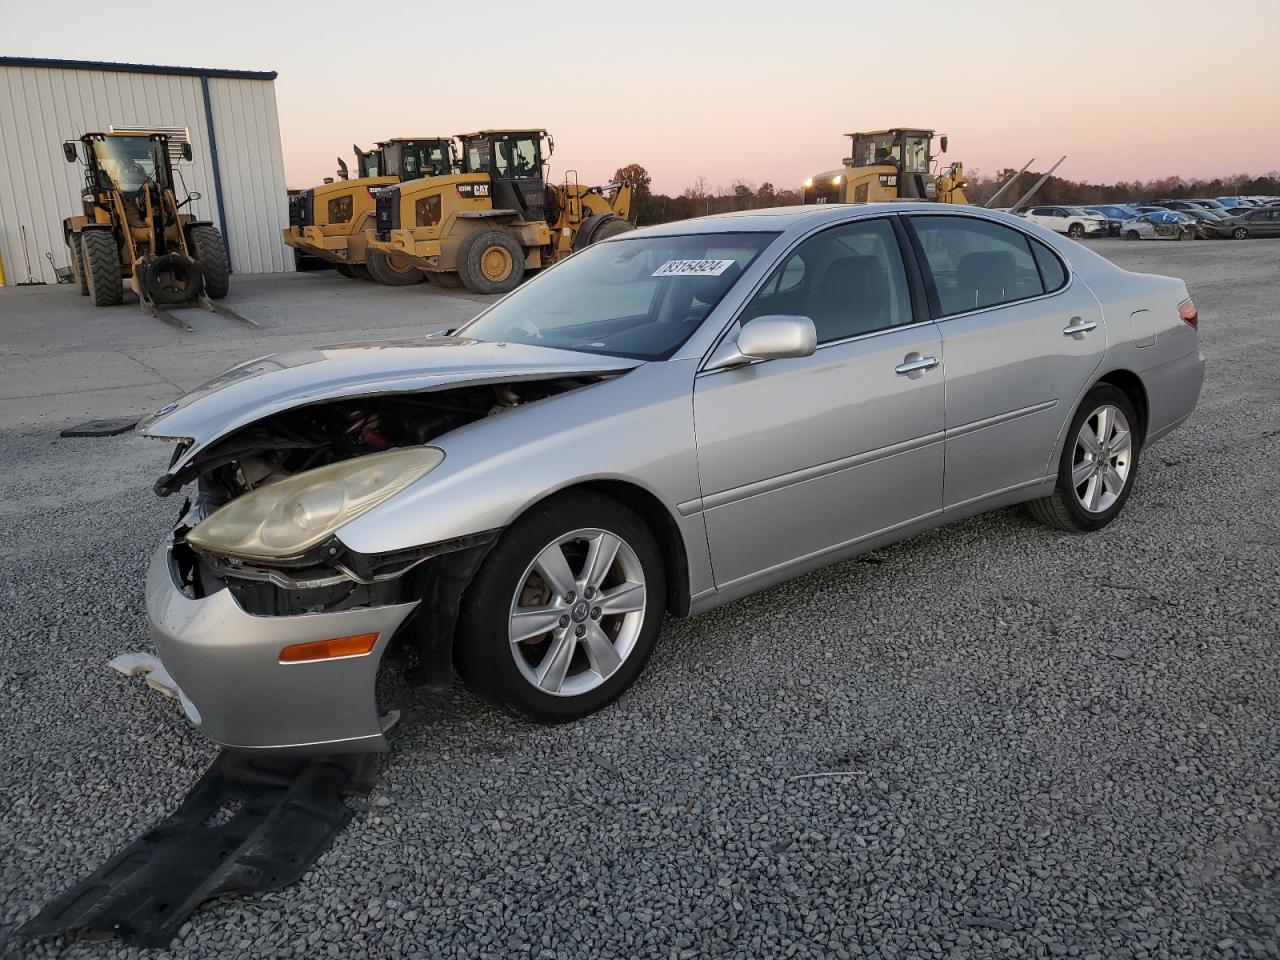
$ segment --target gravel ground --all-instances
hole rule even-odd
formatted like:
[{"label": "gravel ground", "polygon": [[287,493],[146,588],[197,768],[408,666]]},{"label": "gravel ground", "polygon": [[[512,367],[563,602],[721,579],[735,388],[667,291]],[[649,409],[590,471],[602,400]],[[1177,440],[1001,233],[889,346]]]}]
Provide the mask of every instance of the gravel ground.
[{"label": "gravel ground", "polygon": [[[497,714],[460,687],[444,698],[410,697],[371,802],[303,881],[283,892],[210,904],[195,914],[170,953],[182,957],[795,957],[1280,957],[1280,696],[1275,608],[1280,599],[1280,393],[1276,267],[1280,243],[1124,244],[1093,244],[1125,266],[1184,276],[1200,306],[1209,380],[1194,419],[1143,457],[1137,489],[1120,520],[1098,534],[1076,538],[1042,529],[1017,508],[980,517],[831,568],[690,621],[670,622],[642,682],[616,706],[571,727],[541,728]],[[148,488],[168,451],[140,439],[62,440],[38,409],[0,435],[0,668],[0,939],[174,805],[214,756],[169,702],[103,667],[116,652],[145,644],[141,584],[147,553],[169,524],[175,504],[155,502]],[[47,942],[10,948],[30,957],[163,956],[109,944]]]}]

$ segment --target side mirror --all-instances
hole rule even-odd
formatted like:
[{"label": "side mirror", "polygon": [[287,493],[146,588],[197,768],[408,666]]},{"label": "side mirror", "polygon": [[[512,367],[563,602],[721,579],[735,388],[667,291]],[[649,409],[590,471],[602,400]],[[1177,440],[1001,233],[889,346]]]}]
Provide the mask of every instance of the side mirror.
[{"label": "side mirror", "polygon": [[181,153],[182,159],[188,162],[192,161],[193,157],[193,152],[189,142],[183,142],[181,145]]},{"label": "side mirror", "polygon": [[944,133],[940,138],[940,152],[944,154],[948,151],[948,136]]},{"label": "side mirror", "polygon": [[738,367],[755,361],[805,357],[814,354],[817,344],[816,329],[811,319],[803,316],[785,315],[765,315],[749,321],[741,327],[735,338],[724,340],[705,369],[711,370]]},{"label": "side mirror", "polygon": [[78,158],[77,146],[75,141],[67,141],[63,143],[64,155],[68,163],[73,163],[77,162]]}]

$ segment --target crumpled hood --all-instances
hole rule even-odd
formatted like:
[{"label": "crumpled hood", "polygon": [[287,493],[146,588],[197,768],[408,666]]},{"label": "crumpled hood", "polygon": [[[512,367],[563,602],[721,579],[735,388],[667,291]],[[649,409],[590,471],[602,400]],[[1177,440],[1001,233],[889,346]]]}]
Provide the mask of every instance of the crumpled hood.
[{"label": "crumpled hood", "polygon": [[188,440],[193,443],[169,469],[173,473],[209,444],[244,427],[283,411],[337,399],[392,393],[427,392],[470,383],[495,383],[625,371],[640,364],[638,360],[526,345],[437,336],[408,339],[352,343],[306,349],[266,356],[238,365],[160,409],[138,426],[145,436]]}]

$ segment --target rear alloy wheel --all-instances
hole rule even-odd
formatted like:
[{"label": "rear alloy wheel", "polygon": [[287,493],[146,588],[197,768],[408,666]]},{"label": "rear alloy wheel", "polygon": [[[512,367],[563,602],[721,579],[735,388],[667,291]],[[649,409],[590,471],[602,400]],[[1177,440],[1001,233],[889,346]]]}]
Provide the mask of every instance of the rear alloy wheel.
[{"label": "rear alloy wheel", "polygon": [[523,278],[525,270],[525,254],[518,242],[508,232],[501,230],[488,230],[475,233],[465,239],[460,246],[458,258],[458,273],[465,287],[475,293],[488,294],[502,294],[514,289]]},{"label": "rear alloy wheel", "polygon": [[1085,229],[1083,225],[1078,223],[1074,223],[1069,226],[1067,233],[1070,238],[1077,240],[1079,240],[1083,238],[1085,234]]},{"label": "rear alloy wheel", "polygon": [[1028,504],[1033,516],[1047,525],[1068,531],[1087,532],[1103,528],[1117,516],[1131,492],[1138,466],[1139,438],[1135,428],[1138,422],[1132,403],[1120,388],[1104,383],[1096,386],[1086,395],[1072,422],[1060,461],[1057,485],[1050,496]]},{"label": "rear alloy wheel", "polygon": [[425,277],[424,272],[420,269],[386,254],[381,249],[366,249],[365,266],[369,275],[380,284],[391,286],[406,286],[421,283]]},{"label": "rear alloy wheel", "polygon": [[554,723],[578,719],[612,702],[635,681],[652,652],[665,610],[665,584],[660,549],[642,519],[611,498],[589,492],[559,496],[532,510],[502,535],[464,596],[458,654],[461,673],[485,696],[536,721]]},{"label": "rear alloy wheel", "polygon": [[1232,232],[1233,239],[1244,240],[1249,238],[1249,233],[1247,229],[1243,227],[1236,227]]}]

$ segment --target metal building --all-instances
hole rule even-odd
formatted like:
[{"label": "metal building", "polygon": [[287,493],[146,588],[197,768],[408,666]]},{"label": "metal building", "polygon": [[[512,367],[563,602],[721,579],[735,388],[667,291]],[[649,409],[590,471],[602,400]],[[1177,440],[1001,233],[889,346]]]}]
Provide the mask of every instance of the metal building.
[{"label": "metal building", "polygon": [[[118,130],[156,130],[190,138],[194,162],[178,164],[178,188],[203,195],[191,205],[195,214],[218,225],[227,241],[233,272],[292,271],[294,262],[280,235],[287,222],[287,196],[274,86],[277,73],[0,56],[0,244],[7,284],[19,283],[26,275],[28,257],[35,277],[51,283],[56,279],[45,252],[51,252],[57,266],[69,266],[69,252],[61,233],[61,220],[81,211],[82,167],[65,161],[61,144],[86,132]],[[25,256],[21,228],[26,227]]]}]

